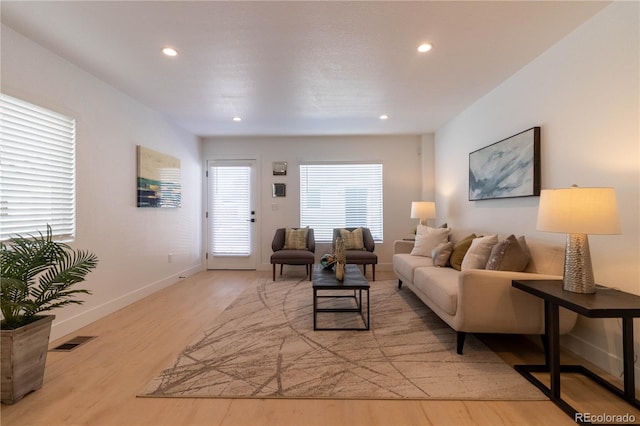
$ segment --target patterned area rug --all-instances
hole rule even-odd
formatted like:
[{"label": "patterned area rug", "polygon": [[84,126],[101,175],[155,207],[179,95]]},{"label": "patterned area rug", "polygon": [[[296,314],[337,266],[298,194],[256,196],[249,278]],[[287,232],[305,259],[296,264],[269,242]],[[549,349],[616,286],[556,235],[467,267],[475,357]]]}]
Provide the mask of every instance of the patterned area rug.
[{"label": "patterned area rug", "polygon": [[[313,331],[312,287],[309,281],[274,281],[260,280],[257,286],[246,291],[224,311],[198,341],[186,348],[174,363],[151,381],[139,396],[154,397],[289,398],[516,400],[544,400],[545,396],[472,335],[467,336],[464,355],[457,355],[455,333],[433,313],[408,289],[399,290],[395,281],[376,281],[371,283],[371,331]],[[357,313],[319,313],[319,326],[360,326],[362,320]],[[347,299],[323,299],[324,304],[343,303]]]}]

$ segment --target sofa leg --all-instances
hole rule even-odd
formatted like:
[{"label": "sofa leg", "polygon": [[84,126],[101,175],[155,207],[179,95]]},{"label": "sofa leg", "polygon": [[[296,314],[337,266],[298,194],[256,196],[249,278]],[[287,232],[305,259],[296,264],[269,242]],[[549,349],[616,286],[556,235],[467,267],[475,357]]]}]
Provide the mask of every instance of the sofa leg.
[{"label": "sofa leg", "polygon": [[276,264],[274,264],[276,263],[272,264],[273,277],[273,281],[275,281],[276,273]]},{"label": "sofa leg", "polygon": [[372,280],[375,281],[375,264],[372,264]]},{"label": "sofa leg", "polygon": [[282,276],[283,272],[283,268],[284,264],[281,264],[280,267],[280,276]]},{"label": "sofa leg", "polygon": [[457,332],[457,354],[462,355],[463,353],[463,348],[466,335],[466,332]]},{"label": "sofa leg", "polygon": [[400,280],[398,280],[398,289],[401,289],[402,285],[402,281]]}]

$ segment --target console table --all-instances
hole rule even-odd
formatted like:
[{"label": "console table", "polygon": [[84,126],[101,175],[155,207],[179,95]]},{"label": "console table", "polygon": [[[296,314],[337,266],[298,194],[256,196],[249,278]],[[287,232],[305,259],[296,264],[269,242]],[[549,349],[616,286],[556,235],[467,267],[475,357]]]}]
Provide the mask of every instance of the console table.
[{"label": "console table", "polygon": [[[513,280],[512,286],[544,300],[545,312],[545,334],[548,341],[548,356],[546,365],[516,365],[515,369],[548,396],[554,403],[575,420],[577,411],[562,399],[560,389],[560,372],[567,372],[583,374],[636,407],[640,408],[640,403],[635,396],[633,329],[633,318],[640,317],[640,296],[605,287],[598,286],[595,294],[582,294],[563,290],[561,280]],[[624,392],[582,365],[560,365],[559,326],[559,306],[568,309],[589,318],[622,318],[623,338]],[[530,373],[535,372],[550,372],[550,389]]]}]

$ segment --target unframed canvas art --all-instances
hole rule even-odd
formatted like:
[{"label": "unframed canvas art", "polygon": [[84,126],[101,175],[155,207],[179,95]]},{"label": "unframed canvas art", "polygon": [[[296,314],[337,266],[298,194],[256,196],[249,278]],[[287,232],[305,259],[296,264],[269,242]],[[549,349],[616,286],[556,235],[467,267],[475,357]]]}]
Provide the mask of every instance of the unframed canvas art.
[{"label": "unframed canvas art", "polygon": [[176,208],[181,206],[181,177],[180,160],[174,157],[164,154],[158,152],[139,145],[137,147],[137,180],[138,186],[137,207],[153,207]]},{"label": "unframed canvas art", "polygon": [[538,196],[540,192],[540,127],[534,127],[525,131],[473,152],[469,156],[469,200],[476,200],[532,196]]}]

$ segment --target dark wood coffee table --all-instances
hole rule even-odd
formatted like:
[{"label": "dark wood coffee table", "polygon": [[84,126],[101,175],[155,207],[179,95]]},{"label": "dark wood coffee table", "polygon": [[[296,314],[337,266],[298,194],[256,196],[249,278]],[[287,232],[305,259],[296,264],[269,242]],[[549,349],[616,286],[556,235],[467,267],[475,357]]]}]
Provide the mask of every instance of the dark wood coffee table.
[{"label": "dark wood coffee table", "polygon": [[[334,269],[326,270],[319,264],[315,264],[312,277],[313,293],[313,320],[314,330],[369,330],[370,318],[369,284],[357,265],[346,265],[344,281],[337,281]],[[333,328],[321,328],[317,326],[317,315],[324,312],[355,312],[359,313],[363,321],[364,327]],[[323,298],[330,299],[350,298],[354,299],[356,307],[346,308],[347,307],[323,308],[318,308],[318,300]],[[363,311],[363,290],[366,294],[366,318]],[[331,294],[320,295],[319,291],[331,291]],[[351,294],[344,294],[346,290]]]}]

